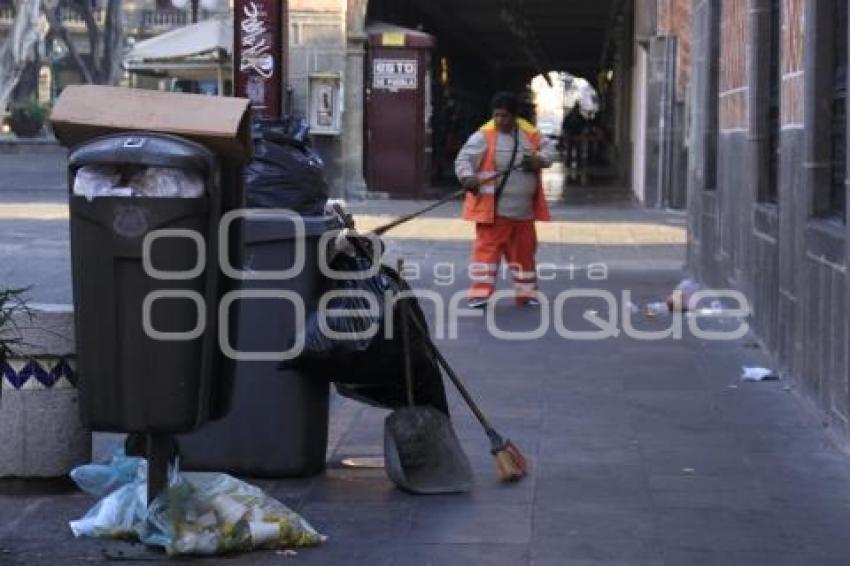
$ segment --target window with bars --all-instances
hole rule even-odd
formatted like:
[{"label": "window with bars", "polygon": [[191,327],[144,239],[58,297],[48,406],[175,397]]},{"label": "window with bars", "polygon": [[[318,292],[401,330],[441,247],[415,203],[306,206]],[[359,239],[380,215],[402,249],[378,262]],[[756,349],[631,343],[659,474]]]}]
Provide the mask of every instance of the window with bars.
[{"label": "window with bars", "polygon": [[847,100],[848,18],[848,7],[847,0],[833,0],[834,11],[833,16],[833,66],[831,127],[830,131],[831,143],[831,164],[829,207],[825,212],[826,216],[844,219],[846,210],[847,145],[847,124],[846,120]]},{"label": "window with bars", "polygon": [[781,0],[771,0],[770,5],[769,37],[767,43],[769,71],[768,102],[767,161],[767,181],[763,195],[763,200],[769,202],[778,202],[780,137],[781,133],[780,112],[780,103],[782,79],[781,68]]}]

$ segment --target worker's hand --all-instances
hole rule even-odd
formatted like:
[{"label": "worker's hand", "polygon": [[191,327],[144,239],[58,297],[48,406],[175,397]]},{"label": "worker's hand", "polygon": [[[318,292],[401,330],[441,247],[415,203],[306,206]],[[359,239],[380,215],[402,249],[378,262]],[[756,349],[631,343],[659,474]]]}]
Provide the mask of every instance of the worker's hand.
[{"label": "worker's hand", "polygon": [[471,193],[477,195],[479,190],[480,184],[480,180],[475,176],[469,176],[471,177],[466,177],[461,180],[463,187],[466,191]]},{"label": "worker's hand", "polygon": [[524,155],[521,163],[523,170],[528,171],[532,171],[536,172],[543,168],[544,163],[542,158],[538,152],[531,153],[533,154]]}]

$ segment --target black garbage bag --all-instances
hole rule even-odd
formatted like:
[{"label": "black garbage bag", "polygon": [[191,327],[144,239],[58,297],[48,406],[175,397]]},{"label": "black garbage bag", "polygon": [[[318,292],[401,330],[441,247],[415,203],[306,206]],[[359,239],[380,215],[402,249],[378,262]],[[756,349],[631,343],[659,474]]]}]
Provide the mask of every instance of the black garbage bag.
[{"label": "black garbage bag", "polygon": [[308,129],[303,119],[289,118],[284,120],[258,120],[254,122],[252,132],[254,151],[254,159],[243,169],[247,206],[253,208],[278,208],[287,209],[303,215],[322,215],[328,198],[328,186],[324,176],[324,165],[319,155],[309,144]]},{"label": "black garbage bag", "polygon": [[[414,318],[427,333],[427,321],[415,297],[396,298],[399,292],[411,290],[395,270],[383,265],[376,275],[358,280],[330,281],[328,289],[356,289],[373,295],[380,306],[378,313],[367,311],[365,301],[352,298],[342,301],[330,301],[328,308],[347,309],[346,318],[327,317],[327,326],[338,332],[361,332],[374,324],[379,329],[373,337],[353,340],[333,340],[323,334],[318,322],[318,314],[311,315],[306,324],[305,350],[295,363],[300,370],[317,379],[328,379],[334,383],[340,394],[374,406],[395,409],[407,406],[401,324],[401,308],[408,308],[410,346],[414,380],[414,400],[416,405],[429,405],[446,414],[448,409],[440,367],[428,348],[429,336],[424,336],[413,323]],[[354,257],[339,255],[330,263],[334,270],[358,271],[367,270],[372,261],[361,253]],[[392,332],[387,333],[387,321],[392,316]],[[362,316],[351,316],[354,312]]]},{"label": "black garbage bag", "polygon": [[[391,282],[380,271],[374,276],[357,279],[328,280],[324,291],[341,293],[328,301],[326,313],[315,312],[308,318],[305,329],[305,356],[325,360],[355,352],[363,352],[369,348],[375,337],[374,333],[370,334],[370,330],[381,329],[385,314],[385,292],[392,292]],[[359,253],[354,256],[340,256],[331,261],[330,267],[337,271],[368,273],[373,260]],[[333,311],[345,316],[329,316]],[[334,337],[334,334],[344,335],[343,339]],[[370,247],[371,242],[364,242],[364,246]]]}]

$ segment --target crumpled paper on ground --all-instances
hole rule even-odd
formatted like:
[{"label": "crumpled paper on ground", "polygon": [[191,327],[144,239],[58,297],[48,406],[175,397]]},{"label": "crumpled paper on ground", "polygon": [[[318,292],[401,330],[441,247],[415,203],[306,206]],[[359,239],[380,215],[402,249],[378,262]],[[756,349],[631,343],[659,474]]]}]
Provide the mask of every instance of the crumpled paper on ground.
[{"label": "crumpled paper on ground", "polygon": [[742,366],[742,372],[741,379],[744,381],[772,381],[779,380],[779,376],[772,370],[762,367],[750,367]]},{"label": "crumpled paper on ground", "polygon": [[700,285],[694,278],[685,278],[680,282],[666,300],[668,307],[671,312],[684,312],[693,308],[692,301],[693,295],[700,290]]}]

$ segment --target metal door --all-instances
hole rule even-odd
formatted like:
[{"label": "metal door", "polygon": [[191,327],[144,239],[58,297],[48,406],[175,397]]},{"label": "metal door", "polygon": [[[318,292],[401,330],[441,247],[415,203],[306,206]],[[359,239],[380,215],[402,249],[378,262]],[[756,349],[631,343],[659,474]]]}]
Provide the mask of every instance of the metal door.
[{"label": "metal door", "polygon": [[428,49],[374,46],[369,50],[366,97],[366,110],[367,180],[370,190],[388,192],[392,198],[421,198],[426,178],[426,155],[425,92],[430,86],[426,81],[429,53]]}]

